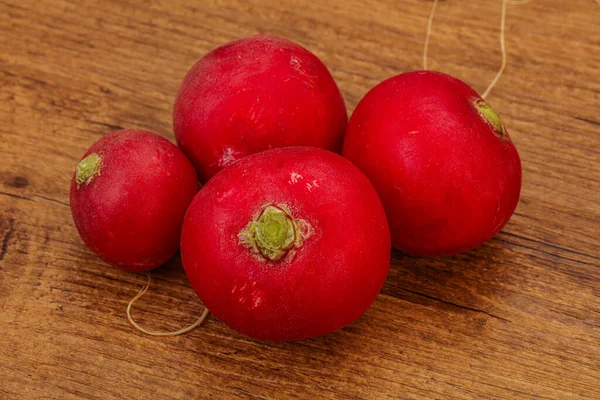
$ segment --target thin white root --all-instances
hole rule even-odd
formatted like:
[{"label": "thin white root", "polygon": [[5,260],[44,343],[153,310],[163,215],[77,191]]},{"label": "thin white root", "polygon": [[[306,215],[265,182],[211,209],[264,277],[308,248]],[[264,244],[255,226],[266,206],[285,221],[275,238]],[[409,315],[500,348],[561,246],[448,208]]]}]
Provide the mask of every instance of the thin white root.
[{"label": "thin white root", "polygon": [[[502,0],[502,8],[500,30],[500,43],[502,59],[500,68],[490,84],[481,97],[486,98],[497,83],[501,76],[502,76],[507,65],[507,56],[505,42],[506,20],[506,12],[507,4],[518,5],[529,3],[530,0]],[[427,58],[433,20],[438,1],[439,0],[434,0],[431,9],[428,21],[423,53],[423,69],[426,71],[428,67],[427,62]],[[600,4],[600,0],[595,0],[596,2]]]},{"label": "thin white root", "polygon": [[500,27],[500,43],[501,47],[502,59],[501,66],[496,75],[486,90],[482,95],[482,98],[486,98],[492,89],[496,84],[502,75],[506,67],[507,63],[507,57],[505,45],[505,32],[506,12],[507,0],[502,0],[501,26]]},{"label": "thin white root", "polygon": [[438,2],[438,0],[434,0],[431,9],[428,21],[427,29],[424,46],[423,57],[423,66],[424,70],[427,70],[427,56],[429,44],[432,28],[432,26],[435,10],[437,6]]},{"label": "thin white root", "polygon": [[188,332],[199,326],[205,319],[209,315],[209,311],[206,307],[202,314],[197,321],[192,324],[188,326],[173,332],[165,332],[151,331],[141,327],[139,324],[134,321],[131,315],[131,309],[133,304],[140,298],[144,295],[150,286],[151,282],[151,276],[149,272],[147,272],[147,282],[143,288],[138,293],[129,303],[127,307],[127,316],[129,321],[133,327],[146,334],[154,336],[173,336],[180,335],[184,333]]}]

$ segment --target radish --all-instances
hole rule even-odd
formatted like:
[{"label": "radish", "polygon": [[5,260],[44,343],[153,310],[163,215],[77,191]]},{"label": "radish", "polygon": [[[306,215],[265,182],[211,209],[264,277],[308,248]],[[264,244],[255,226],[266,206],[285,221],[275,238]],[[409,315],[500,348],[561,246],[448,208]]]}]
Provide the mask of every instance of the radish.
[{"label": "radish", "polygon": [[182,152],[168,140],[152,132],[140,130],[122,130],[103,137],[88,150],[78,165],[70,186],[70,205],[75,225],[86,245],[106,262],[127,271],[136,272],[146,271],[163,264],[178,250],[181,228],[186,210],[199,188],[194,168]]},{"label": "radish", "polygon": [[499,232],[511,217],[518,203],[521,185],[521,165],[518,153],[498,115],[476,92],[463,82],[442,73],[419,71],[398,75],[379,84],[362,99],[351,117],[344,142],[343,155],[357,165],[369,178],[381,197],[389,221],[393,246],[406,253],[423,256],[444,256],[466,251],[478,246]]},{"label": "radish", "polygon": [[247,157],[220,172],[207,183],[194,199],[185,217],[181,241],[181,251],[184,268],[194,289],[205,306],[227,325],[253,338],[282,341],[306,338],[326,334],[353,322],[370,306],[381,288],[389,268],[390,254],[390,238],[384,210],[374,189],[366,177],[347,160],[331,152],[315,148],[294,147],[271,150]]},{"label": "radish", "polygon": [[291,146],[312,146],[340,152],[347,119],[344,101],[336,84],[326,67],[314,54],[287,39],[261,34],[233,41],[210,52],[189,71],[182,83],[175,100],[173,116],[175,134],[178,144],[194,165],[201,181],[205,182],[222,168],[245,156],[271,148]]}]

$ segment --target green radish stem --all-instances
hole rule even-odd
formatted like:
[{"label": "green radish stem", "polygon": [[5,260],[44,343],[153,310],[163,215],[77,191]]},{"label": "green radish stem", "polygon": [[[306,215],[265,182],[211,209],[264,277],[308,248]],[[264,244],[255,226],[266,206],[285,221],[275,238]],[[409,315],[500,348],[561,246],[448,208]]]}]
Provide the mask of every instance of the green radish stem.
[{"label": "green radish stem", "polygon": [[263,207],[261,212],[250,221],[244,229],[238,234],[239,244],[250,249],[256,255],[261,259],[269,261],[277,261],[282,259],[287,255],[291,253],[302,245],[303,240],[310,236],[312,228],[305,220],[299,219],[294,219],[288,211],[287,207],[283,205],[277,206],[269,204]]},{"label": "green radish stem", "polygon": [[505,138],[505,129],[503,124],[498,114],[483,100],[478,99],[474,101],[473,105],[477,110],[480,116],[488,123],[492,126],[496,134],[501,138]]},{"label": "green radish stem", "polygon": [[89,184],[95,177],[99,175],[102,166],[101,157],[96,153],[92,153],[79,162],[76,169],[76,176],[75,178],[78,185],[80,185],[84,183]]}]

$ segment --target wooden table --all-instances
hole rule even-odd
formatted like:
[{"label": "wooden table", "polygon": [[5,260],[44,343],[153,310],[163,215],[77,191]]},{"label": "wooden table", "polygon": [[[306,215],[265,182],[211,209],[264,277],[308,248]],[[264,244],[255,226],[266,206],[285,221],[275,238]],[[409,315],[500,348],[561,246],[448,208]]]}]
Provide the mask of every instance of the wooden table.
[{"label": "wooden table", "polygon": [[[488,99],[502,116],[521,154],[524,174],[521,201],[514,217],[499,235],[475,251],[443,259],[412,258],[394,251],[389,278],[374,305],[353,325],[324,337],[292,343],[271,343],[249,340],[210,316],[202,327],[182,337],[151,338],[133,329],[125,317],[125,306],[144,283],[145,276],[124,273],[103,264],[84,246],[73,225],[68,204],[69,183],[76,163],[89,145],[114,129],[138,127],[153,130],[173,140],[171,116],[173,97],[184,74],[207,51],[234,38],[262,31],[285,36],[312,50],[331,68],[351,111],[366,91],[388,76],[420,68],[425,29],[431,3],[422,0],[250,1],[224,1],[26,0],[0,0],[0,399],[72,398],[231,398],[600,399],[600,155],[600,6],[591,0],[534,0],[524,5],[508,5],[507,26],[508,69]],[[483,92],[500,65],[498,38],[501,2],[459,0],[440,3],[433,26],[429,67],[455,75]],[[174,330],[194,320],[202,309],[176,258],[155,273],[155,284],[134,310],[135,317],[148,328]]]}]

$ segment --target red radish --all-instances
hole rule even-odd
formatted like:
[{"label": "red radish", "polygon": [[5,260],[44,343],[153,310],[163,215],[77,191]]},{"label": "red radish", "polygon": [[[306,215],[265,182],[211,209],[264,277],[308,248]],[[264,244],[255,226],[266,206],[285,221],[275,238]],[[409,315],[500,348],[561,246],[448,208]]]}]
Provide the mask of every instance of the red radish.
[{"label": "red radish", "polygon": [[234,161],[251,154],[272,148],[291,146],[312,146],[340,152],[345,128],[347,123],[347,115],[343,99],[335,82],[324,64],[312,53],[287,39],[262,34],[247,37],[231,42],[212,51],[205,56],[188,72],[179,89],[174,106],[174,129],[178,144],[194,164],[201,181],[205,182],[216,173]]},{"label": "red radish", "polygon": [[181,253],[184,267],[193,287],[205,306],[227,325],[251,337],[270,340],[294,340],[326,334],[353,322],[370,306],[381,288],[389,268],[390,252],[390,238],[384,210],[374,189],[366,177],[352,164],[340,156],[322,149],[297,147],[270,150],[243,159],[222,171],[209,181],[194,199],[186,215],[183,227]]},{"label": "red radish", "polygon": [[70,205],[76,227],[87,246],[108,263],[127,271],[136,272],[146,271],[163,264],[178,250],[181,228],[186,210],[198,190],[198,184],[194,168],[182,152],[168,140],[152,132],[140,130],[122,130],[103,137],[88,150],[79,164],[73,177],[70,190]]},{"label": "red radish", "polygon": [[407,253],[423,256],[443,256],[470,250],[494,236],[509,220],[517,206],[521,185],[521,165],[518,153],[499,117],[485,101],[465,83],[442,73],[418,71],[392,77],[376,86],[362,99],[351,117],[344,143],[343,154],[360,168],[370,179],[382,199],[390,225],[393,246]]}]

